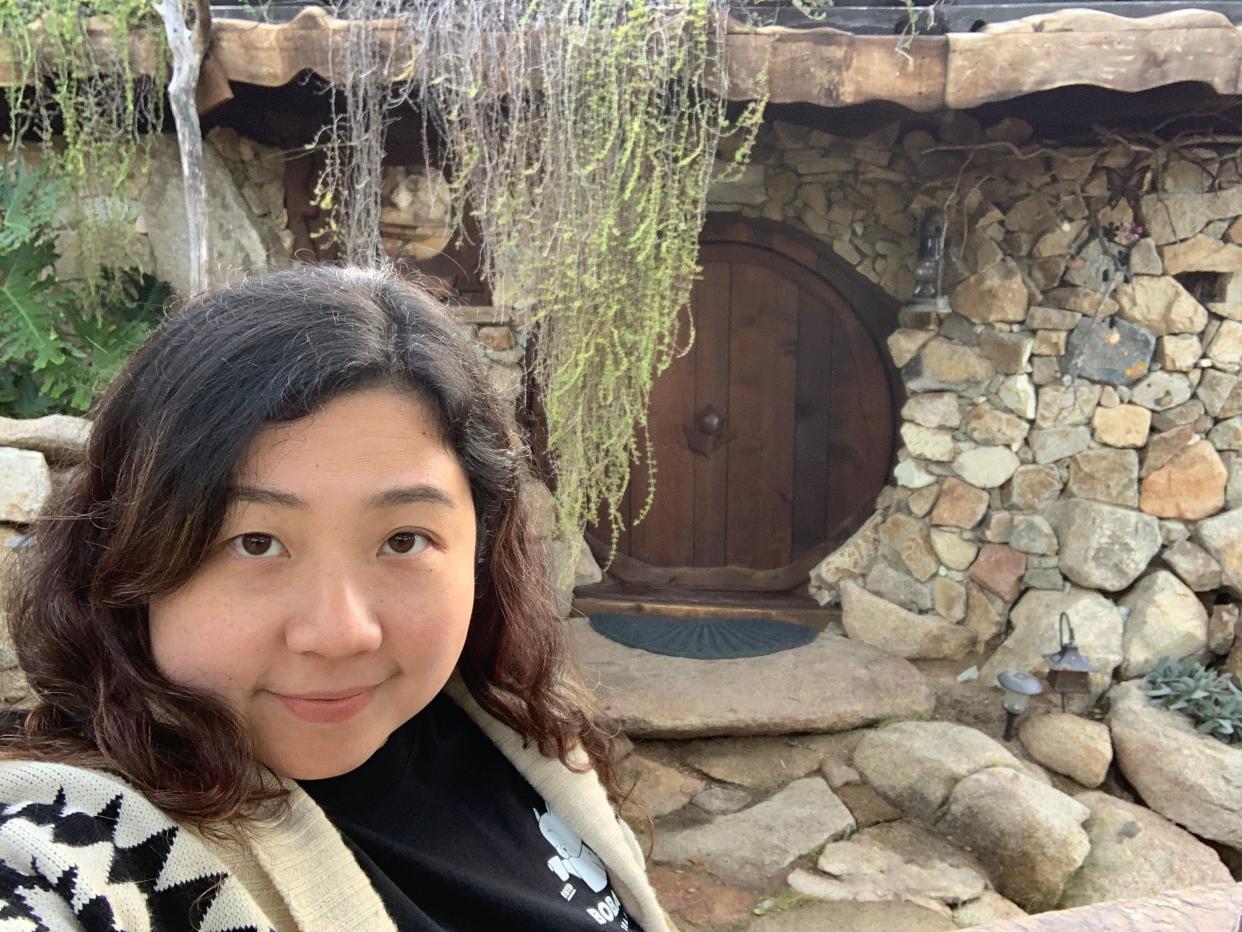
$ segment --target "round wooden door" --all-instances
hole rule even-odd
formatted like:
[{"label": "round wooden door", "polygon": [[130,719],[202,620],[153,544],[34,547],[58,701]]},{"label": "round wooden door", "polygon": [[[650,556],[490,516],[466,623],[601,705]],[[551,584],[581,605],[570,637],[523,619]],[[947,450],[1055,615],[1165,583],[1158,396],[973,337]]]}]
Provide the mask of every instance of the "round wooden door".
[{"label": "round wooden door", "polygon": [[[843,541],[871,514],[875,497],[885,484],[894,448],[893,404],[887,372],[874,340],[838,291],[802,264],[759,244],[733,242],[705,244],[701,256],[703,275],[694,288],[689,309],[695,332],[693,347],[657,380],[650,398],[649,429],[656,462],[655,497],[647,517],[632,525],[647,490],[646,468],[636,468],[622,510],[624,522],[612,573],[625,581],[717,589],[789,589],[804,582],[809,568]],[[607,539],[607,529],[595,528],[593,537]]]}]

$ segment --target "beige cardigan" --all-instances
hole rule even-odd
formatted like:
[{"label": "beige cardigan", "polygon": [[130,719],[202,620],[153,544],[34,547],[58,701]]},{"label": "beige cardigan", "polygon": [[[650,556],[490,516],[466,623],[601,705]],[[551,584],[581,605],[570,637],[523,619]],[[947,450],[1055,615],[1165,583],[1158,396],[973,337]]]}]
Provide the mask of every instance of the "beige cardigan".
[{"label": "beige cardigan", "polygon": [[[291,780],[289,816],[254,827],[245,846],[211,840],[181,827],[162,875],[200,877],[230,871],[202,924],[203,931],[265,925],[280,932],[396,932],[377,893],[325,813]],[[567,825],[597,853],[607,867],[612,885],[628,912],[646,932],[670,932],[671,928],[647,880],[641,849],[629,828],[616,818],[595,772],[578,773],[524,745],[520,736],[485,712],[456,680],[444,688]],[[58,764],[12,761],[0,763],[0,802],[7,808],[63,800],[66,810],[95,815],[119,795],[124,796],[114,847],[140,842],[175,824],[124,782],[101,772]],[[46,824],[11,817],[0,829],[0,859],[26,872],[76,870],[80,892],[107,897],[122,928],[135,929],[149,925],[145,901],[137,892],[104,882],[108,862],[96,870],[75,860],[83,849],[56,845]],[[73,928],[73,913],[39,916],[52,928]]]}]

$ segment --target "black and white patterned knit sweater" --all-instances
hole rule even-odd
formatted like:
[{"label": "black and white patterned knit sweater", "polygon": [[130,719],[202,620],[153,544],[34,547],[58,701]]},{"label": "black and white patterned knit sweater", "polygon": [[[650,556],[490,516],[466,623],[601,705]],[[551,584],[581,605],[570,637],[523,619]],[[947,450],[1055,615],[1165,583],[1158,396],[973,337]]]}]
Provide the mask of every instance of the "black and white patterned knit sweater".
[{"label": "black and white patterned knit sweater", "polygon": [[282,932],[286,930],[394,930],[371,884],[322,812],[303,794],[295,794],[290,817],[257,833],[248,848],[211,841],[172,821],[133,788],[113,776],[88,769],[51,763],[0,762],[0,930],[150,931],[155,930],[201,930],[205,932]]},{"label": "black and white patterned knit sweater", "polygon": [[[289,781],[289,812],[282,820],[248,824],[245,846],[213,841],[173,821],[135,789],[113,775],[63,764],[0,760],[0,932],[124,930],[138,932],[397,932],[376,890],[327,816],[297,784]],[[458,680],[444,688],[574,833],[600,857],[626,910],[648,932],[673,931],[647,878],[641,847],[615,815],[593,770],[579,772],[541,754],[536,747],[482,710]]]}]

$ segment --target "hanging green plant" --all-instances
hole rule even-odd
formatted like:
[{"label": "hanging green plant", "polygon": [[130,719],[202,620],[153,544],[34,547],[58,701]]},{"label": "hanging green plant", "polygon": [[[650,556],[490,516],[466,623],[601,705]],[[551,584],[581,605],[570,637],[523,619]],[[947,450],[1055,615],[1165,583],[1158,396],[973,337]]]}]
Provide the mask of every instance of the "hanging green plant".
[{"label": "hanging green plant", "polygon": [[[444,150],[436,154],[446,169],[458,220],[468,209],[482,230],[482,265],[496,304],[517,311],[536,334],[532,376],[540,388],[563,531],[576,530],[602,512],[611,516],[614,546],[622,522],[619,507],[634,464],[647,461],[649,480],[638,516],[645,514],[654,493],[655,466],[644,438],[651,384],[693,339],[693,327],[678,327],[695,278],[708,184],[745,167],[764,106],[756,101],[731,120],[719,86],[726,74],[725,3],[711,0],[356,0],[337,9],[343,18],[394,23],[400,57],[384,54],[368,32],[358,28],[340,50],[343,107],[335,124],[322,191],[342,193],[336,227],[346,256],[361,262],[378,258],[379,171],[384,124],[393,105],[412,99]],[[715,158],[722,135],[741,134],[727,161]]]},{"label": "hanging green plant", "polygon": [[6,70],[6,95],[10,116],[8,142],[11,154],[35,147],[34,161],[42,163],[49,178],[65,183],[64,223],[74,229],[74,252],[78,271],[89,289],[106,283],[105,261],[134,236],[134,200],[125,189],[127,178],[142,175],[151,141],[161,130],[168,54],[159,19],[149,0],[115,0],[93,3],[76,0],[0,0],[0,69]]}]

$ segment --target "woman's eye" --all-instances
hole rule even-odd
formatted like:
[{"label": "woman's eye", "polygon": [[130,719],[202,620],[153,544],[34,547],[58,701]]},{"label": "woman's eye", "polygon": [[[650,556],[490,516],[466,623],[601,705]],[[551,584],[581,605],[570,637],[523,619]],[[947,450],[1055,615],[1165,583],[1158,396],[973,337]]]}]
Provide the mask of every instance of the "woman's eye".
[{"label": "woman's eye", "polygon": [[273,535],[258,533],[246,533],[233,538],[230,543],[236,553],[245,557],[255,557],[259,558],[281,556],[284,552],[284,547]]},{"label": "woman's eye", "polygon": [[403,531],[392,535],[386,540],[382,552],[400,555],[408,555],[422,551],[430,541],[426,535],[417,532]]}]

